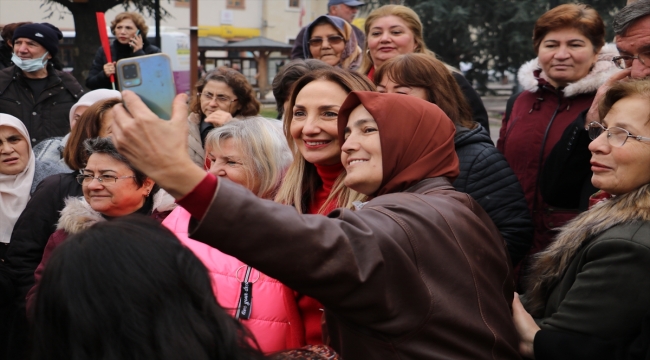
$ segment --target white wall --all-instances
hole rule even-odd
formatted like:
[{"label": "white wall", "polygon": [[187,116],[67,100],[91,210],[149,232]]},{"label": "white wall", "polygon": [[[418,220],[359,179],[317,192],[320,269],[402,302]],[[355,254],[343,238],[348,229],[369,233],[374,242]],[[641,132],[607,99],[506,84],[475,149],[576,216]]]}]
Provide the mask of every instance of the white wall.
[{"label": "white wall", "polygon": [[[299,26],[300,10],[288,8],[288,0],[245,0],[245,10],[232,9],[233,21],[233,27],[256,28],[260,29],[262,34],[277,41],[284,42],[294,38],[300,28]],[[44,5],[42,0],[0,0],[0,25],[20,21],[49,22],[63,30],[74,30],[74,24],[72,16],[66,9],[58,5],[51,5],[55,15],[48,19],[44,19],[49,13],[50,4]],[[221,11],[226,9],[226,0],[199,0],[199,26],[221,26]],[[161,0],[161,6],[168,10],[173,16],[162,21],[161,25],[178,28],[184,31],[189,27],[189,8],[175,6],[173,0],[170,4],[165,0]],[[327,0],[304,0],[305,14],[302,19],[303,27],[318,16],[326,13]],[[120,5],[110,10],[106,13],[107,24],[111,21],[117,13],[124,11]],[[266,11],[265,19],[267,27],[262,29],[263,11],[264,7]],[[152,27],[154,23],[154,18],[146,16],[148,25]]]}]

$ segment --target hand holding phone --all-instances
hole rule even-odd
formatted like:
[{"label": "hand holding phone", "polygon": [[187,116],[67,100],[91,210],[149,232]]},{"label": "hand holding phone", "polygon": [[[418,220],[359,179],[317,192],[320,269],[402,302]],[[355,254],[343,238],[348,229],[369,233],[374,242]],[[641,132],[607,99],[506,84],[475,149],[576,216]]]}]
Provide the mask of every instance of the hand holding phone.
[{"label": "hand holding phone", "polygon": [[140,34],[140,30],[137,30],[137,31],[134,37],[129,41],[129,45],[133,50],[133,52],[137,52],[143,48],[143,39],[141,35]]},{"label": "hand holding phone", "polygon": [[120,90],[130,90],[136,93],[152,112],[162,119],[169,120],[171,116],[171,106],[176,94],[173,72],[171,68],[171,60],[166,54],[159,53],[155,54],[122,59],[117,62],[117,77]]}]

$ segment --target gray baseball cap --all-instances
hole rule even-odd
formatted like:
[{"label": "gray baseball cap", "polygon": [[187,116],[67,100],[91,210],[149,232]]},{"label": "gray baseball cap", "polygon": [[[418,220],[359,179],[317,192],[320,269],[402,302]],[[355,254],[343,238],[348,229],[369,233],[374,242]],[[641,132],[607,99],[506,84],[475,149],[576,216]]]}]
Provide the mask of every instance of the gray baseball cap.
[{"label": "gray baseball cap", "polygon": [[366,4],[365,3],[361,1],[351,0],[330,0],[328,3],[328,8],[334,5],[343,4],[344,4],[351,7],[356,7],[363,6]]}]

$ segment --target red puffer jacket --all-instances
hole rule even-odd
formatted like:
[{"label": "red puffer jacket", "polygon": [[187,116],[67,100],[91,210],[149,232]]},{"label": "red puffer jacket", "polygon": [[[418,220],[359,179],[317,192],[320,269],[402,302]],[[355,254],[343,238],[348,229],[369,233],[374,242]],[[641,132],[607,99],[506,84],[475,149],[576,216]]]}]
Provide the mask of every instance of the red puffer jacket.
[{"label": "red puffer jacket", "polygon": [[598,60],[586,77],[561,89],[554,88],[547,80],[546,76],[539,67],[537,59],[528,62],[520,69],[518,77],[525,90],[516,97],[509,119],[504,118],[497,147],[504,155],[521,184],[532,216],[535,229],[533,244],[527,256],[520,264],[520,268],[527,268],[527,258],[543,249],[549,244],[556,233],[555,229],[563,225],[578,214],[577,209],[564,209],[554,208],[544,203],[540,191],[539,175],[545,160],[562,135],[565,129],[584,111],[590,107],[597,90],[610,76],[618,70],[610,58],[618,54],[614,45],[605,45],[600,53]]}]

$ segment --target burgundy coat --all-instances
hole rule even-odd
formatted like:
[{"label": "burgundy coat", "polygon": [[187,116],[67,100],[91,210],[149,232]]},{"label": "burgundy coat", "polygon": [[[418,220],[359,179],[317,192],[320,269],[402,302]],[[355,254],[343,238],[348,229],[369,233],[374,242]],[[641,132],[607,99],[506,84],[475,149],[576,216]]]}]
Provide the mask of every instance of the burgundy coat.
[{"label": "burgundy coat", "polygon": [[[555,229],[563,225],[578,214],[578,210],[553,208],[543,201],[540,190],[540,173],[545,160],[562,135],[564,131],[582,112],[590,107],[599,86],[617,70],[613,62],[607,60],[599,61],[586,77],[561,89],[556,89],[546,80],[535,59],[523,66],[519,72],[519,80],[526,89],[516,97],[509,119],[503,118],[497,148],[501,151],[520,182],[524,192],[535,230],[533,244],[529,252],[528,257],[542,250],[549,244],[556,233]],[[612,45],[607,45],[601,50],[600,57],[604,59],[614,55]],[[519,266],[527,267],[527,259],[523,259]]]}]

